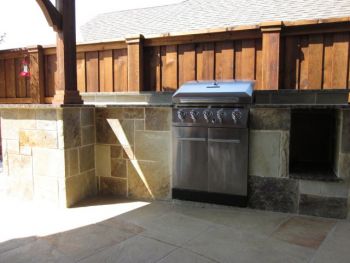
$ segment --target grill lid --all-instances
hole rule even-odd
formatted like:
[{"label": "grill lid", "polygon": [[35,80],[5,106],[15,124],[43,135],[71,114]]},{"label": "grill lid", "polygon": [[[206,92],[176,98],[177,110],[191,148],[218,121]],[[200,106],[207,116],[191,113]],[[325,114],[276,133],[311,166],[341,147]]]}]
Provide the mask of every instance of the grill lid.
[{"label": "grill lid", "polygon": [[177,90],[173,96],[173,103],[180,104],[221,104],[244,103],[251,103],[254,83],[253,81],[241,81],[231,80],[229,81],[222,81],[218,82],[214,81],[194,81],[188,82],[184,84]]}]

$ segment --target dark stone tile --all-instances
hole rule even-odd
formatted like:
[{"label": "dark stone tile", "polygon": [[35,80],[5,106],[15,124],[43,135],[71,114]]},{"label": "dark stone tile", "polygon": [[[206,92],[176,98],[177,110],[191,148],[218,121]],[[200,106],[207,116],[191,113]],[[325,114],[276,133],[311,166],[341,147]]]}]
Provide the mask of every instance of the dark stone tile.
[{"label": "dark stone tile", "polygon": [[126,119],[144,119],[144,108],[123,108],[123,118]]},{"label": "dark stone tile", "polygon": [[344,219],[347,217],[347,199],[345,198],[325,197],[310,195],[301,194],[299,202],[299,213],[307,215],[324,217]]},{"label": "dark stone tile", "polygon": [[123,117],[123,108],[96,108],[96,118],[100,118],[117,119],[122,119]]},{"label": "dark stone tile", "polygon": [[127,176],[127,172],[126,163],[127,161],[123,159],[118,159],[112,158],[111,161],[111,173],[112,177],[126,178]]},{"label": "dark stone tile", "polygon": [[330,230],[332,229],[336,222],[335,220],[314,218],[298,217],[292,217],[281,225],[278,228],[272,235],[272,237],[289,243],[310,248],[317,249],[321,244],[326,237]]},{"label": "dark stone tile", "polygon": [[103,195],[109,195],[125,197],[127,196],[127,180],[122,178],[106,177],[100,177],[100,193]]},{"label": "dark stone tile", "polygon": [[146,130],[163,131],[169,131],[171,127],[171,109],[167,108],[146,108],[145,111],[146,115],[145,126]]},{"label": "dark stone tile", "polygon": [[90,146],[81,147],[79,150],[79,154],[80,172],[82,172],[87,171],[95,168],[95,149],[94,145],[90,145]]},{"label": "dark stone tile", "polygon": [[121,159],[123,156],[123,150],[122,146],[111,146],[111,156],[109,157],[114,158]]},{"label": "dark stone tile", "polygon": [[68,109],[63,109],[63,119],[64,139],[65,147],[68,148],[73,147],[77,147],[81,146],[81,137],[80,116],[80,109],[78,108],[66,108]]},{"label": "dark stone tile", "polygon": [[256,108],[250,110],[250,129],[269,130],[290,130],[291,115],[290,110],[281,108],[282,109],[270,108]]},{"label": "dark stone tile", "polygon": [[108,119],[102,119],[98,118],[97,120],[96,118],[96,141],[97,143],[112,144],[119,144],[117,137],[113,131],[110,125],[107,120]]},{"label": "dark stone tile", "polygon": [[249,206],[253,208],[267,210],[293,213],[297,212],[298,200],[298,183],[296,180],[277,178],[269,178],[254,176],[249,176],[248,192]]},{"label": "dark stone tile", "polygon": [[81,122],[82,126],[94,125],[94,113],[95,109],[93,108],[82,108],[81,111]]},{"label": "dark stone tile", "polygon": [[344,153],[350,153],[350,110],[342,110],[343,124],[342,133],[342,137],[341,152]]},{"label": "dark stone tile", "polygon": [[347,104],[348,102],[348,93],[344,92],[319,92],[318,94],[317,92],[316,103],[319,104]]},{"label": "dark stone tile", "polygon": [[315,104],[316,100],[316,94],[314,93],[294,92],[286,92],[280,93],[279,92],[271,94],[271,103],[280,104]]},{"label": "dark stone tile", "polygon": [[257,104],[270,104],[271,102],[271,94],[269,93],[254,92],[254,103]]}]

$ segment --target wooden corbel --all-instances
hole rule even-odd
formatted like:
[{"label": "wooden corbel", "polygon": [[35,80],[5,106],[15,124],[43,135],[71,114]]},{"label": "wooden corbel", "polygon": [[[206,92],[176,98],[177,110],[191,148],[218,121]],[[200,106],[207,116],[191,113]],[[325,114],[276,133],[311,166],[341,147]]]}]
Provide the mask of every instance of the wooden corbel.
[{"label": "wooden corbel", "polygon": [[62,16],[60,12],[57,9],[50,1],[51,0],[36,0],[36,1],[40,7],[50,27],[51,26],[54,30],[56,32],[60,32],[62,29]]}]

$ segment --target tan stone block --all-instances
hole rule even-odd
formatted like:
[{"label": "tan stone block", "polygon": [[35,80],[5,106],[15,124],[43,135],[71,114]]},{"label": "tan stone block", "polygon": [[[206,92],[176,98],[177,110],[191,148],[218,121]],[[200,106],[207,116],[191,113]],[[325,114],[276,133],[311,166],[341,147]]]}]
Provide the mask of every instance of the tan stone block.
[{"label": "tan stone block", "polygon": [[122,159],[118,159],[112,158],[111,161],[111,176],[113,177],[126,178],[127,176],[127,172],[126,163],[127,161]]},{"label": "tan stone block", "polygon": [[37,129],[48,130],[57,130],[57,113],[56,109],[38,109],[36,112],[36,127]]},{"label": "tan stone block", "polygon": [[64,146],[66,148],[72,148],[81,146],[81,135],[80,114],[80,108],[64,108],[63,111],[62,116],[63,124]]},{"label": "tan stone block", "polygon": [[111,151],[111,153],[110,157],[112,158],[116,158],[120,159],[123,158],[123,147],[121,146],[114,146],[114,145],[110,147]]},{"label": "tan stone block", "polygon": [[65,176],[65,169],[66,163],[65,165],[64,150],[53,149],[37,148],[32,148],[33,156],[33,172],[34,176],[44,176],[64,178]]},{"label": "tan stone block", "polygon": [[8,185],[7,189],[6,196],[11,197],[17,198],[23,200],[30,201],[32,200],[34,195],[33,182],[33,177],[29,176],[10,176],[8,181]]},{"label": "tan stone block", "polygon": [[16,119],[8,119],[2,118],[1,121],[1,135],[2,139],[9,139],[18,140],[19,136],[19,121]]},{"label": "tan stone block", "polygon": [[122,146],[123,150],[123,159],[135,159],[134,147],[124,146]]},{"label": "tan stone block", "polygon": [[128,162],[128,196],[132,198],[137,198],[150,200],[151,199],[170,199],[170,182],[171,178],[169,165],[162,162],[156,162],[142,161],[132,160]]},{"label": "tan stone block", "polygon": [[77,176],[70,177],[66,179],[66,201],[67,207],[70,207],[81,200],[87,197],[95,195],[97,190],[96,189],[96,178],[94,172],[95,171],[91,171]]},{"label": "tan stone block", "polygon": [[137,160],[145,160],[160,161],[164,162],[169,163],[170,157],[170,148],[171,150],[170,143],[171,143],[170,132],[143,131],[135,131],[135,155]]},{"label": "tan stone block", "polygon": [[53,177],[41,176],[34,176],[34,196],[36,200],[40,200],[44,201],[51,202],[58,204],[59,198],[59,193],[58,182],[57,178]]},{"label": "tan stone block", "polygon": [[145,130],[145,121],[143,120],[134,120],[135,124],[135,130]]},{"label": "tan stone block", "polygon": [[117,138],[107,120],[108,119],[97,119],[96,122],[96,141],[97,143],[108,144],[113,144],[118,145],[119,143],[118,139]]},{"label": "tan stone block", "polygon": [[123,108],[123,119],[144,119],[144,114],[145,110],[142,106],[142,108]]},{"label": "tan stone block", "polygon": [[157,107],[155,108],[146,108],[145,113],[146,113],[145,124],[145,129],[147,130],[162,131],[170,131],[171,129],[171,109],[169,108],[163,108]]},{"label": "tan stone block", "polygon": [[21,146],[20,149],[20,154],[22,155],[26,155],[31,156],[32,154],[32,148],[28,146]]},{"label": "tan stone block", "polygon": [[127,193],[127,180],[122,178],[106,177],[100,177],[100,193],[104,195],[112,195],[117,196],[126,197]]},{"label": "tan stone block", "polygon": [[18,109],[18,115],[17,119],[19,122],[18,124],[20,129],[35,129],[36,127],[36,110],[34,109]]},{"label": "tan stone block", "polygon": [[39,147],[54,149],[58,147],[57,133],[56,131],[38,130],[21,130],[19,134],[19,138],[20,146]]},{"label": "tan stone block", "polygon": [[19,154],[19,141],[17,140],[6,140],[6,145],[7,143],[6,148],[8,153],[11,154]]},{"label": "tan stone block", "polygon": [[14,154],[8,154],[8,158],[9,174],[10,176],[25,177],[31,177],[32,175],[32,158],[31,156],[27,156]]},{"label": "tan stone block", "polygon": [[96,125],[96,135],[97,143],[111,144],[122,145],[133,145],[134,139],[134,121],[132,120],[107,119],[106,120],[98,119]]},{"label": "tan stone block", "polygon": [[82,145],[87,145],[96,143],[95,142],[95,126],[85,126],[87,127],[82,127],[82,131],[81,129],[82,135]]},{"label": "tan stone block", "polygon": [[73,176],[79,174],[79,165],[78,152],[78,148],[74,148],[65,151],[65,156],[66,154],[65,161],[67,170],[66,171],[66,177],[71,176]]},{"label": "tan stone block", "polygon": [[57,131],[58,147],[59,149],[63,149],[65,148],[64,143],[64,139],[63,124],[63,120],[58,120],[57,123]]},{"label": "tan stone block", "polygon": [[96,175],[99,176],[107,177],[111,176],[111,150],[110,146],[104,145],[96,145]]},{"label": "tan stone block", "polygon": [[95,146],[93,145],[89,145],[91,146],[86,146],[79,148],[79,163],[80,171],[81,173],[95,168]]},{"label": "tan stone block", "polygon": [[94,125],[95,121],[95,109],[93,108],[81,108],[81,125],[83,126],[87,126]]},{"label": "tan stone block", "polygon": [[114,119],[122,119],[123,117],[123,108],[96,108],[96,118],[100,118],[105,119],[109,118]]}]

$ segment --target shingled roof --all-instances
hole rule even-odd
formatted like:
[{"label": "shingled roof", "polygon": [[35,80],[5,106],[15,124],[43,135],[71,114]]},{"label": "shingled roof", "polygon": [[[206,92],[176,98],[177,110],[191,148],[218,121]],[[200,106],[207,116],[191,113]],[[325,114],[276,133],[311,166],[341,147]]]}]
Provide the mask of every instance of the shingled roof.
[{"label": "shingled roof", "polygon": [[320,19],[349,16],[350,12],[350,0],[188,0],[177,4],[113,12],[99,15],[81,27],[84,41],[93,41],[122,38],[128,35],[142,34],[147,37],[151,35],[199,30],[242,25],[251,25],[258,24],[265,21],[289,21],[315,19]]}]

